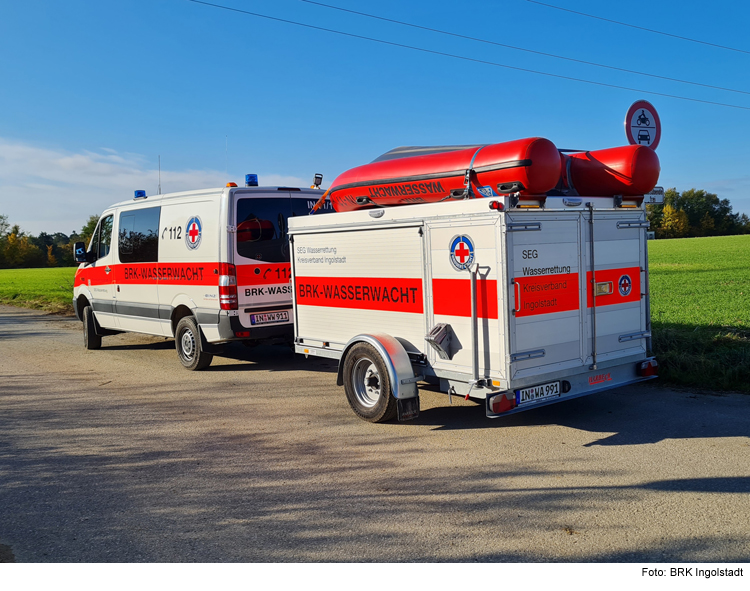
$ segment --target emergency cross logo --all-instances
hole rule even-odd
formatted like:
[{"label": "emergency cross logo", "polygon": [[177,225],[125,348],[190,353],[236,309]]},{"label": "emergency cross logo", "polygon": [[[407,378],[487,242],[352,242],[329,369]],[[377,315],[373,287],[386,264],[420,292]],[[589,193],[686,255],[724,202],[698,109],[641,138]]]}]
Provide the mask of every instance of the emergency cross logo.
[{"label": "emergency cross logo", "polygon": [[461,271],[468,269],[474,261],[474,246],[470,238],[465,235],[458,235],[451,239],[450,246],[450,261],[452,265],[456,270]]},{"label": "emergency cross logo", "polygon": [[187,247],[192,250],[196,249],[200,246],[202,235],[202,223],[199,217],[195,216],[189,219],[186,226],[186,234],[185,238]]},{"label": "emergency cross logo", "polygon": [[632,287],[632,283],[631,278],[627,275],[622,275],[619,280],[618,284],[620,293],[624,298],[630,294]]}]

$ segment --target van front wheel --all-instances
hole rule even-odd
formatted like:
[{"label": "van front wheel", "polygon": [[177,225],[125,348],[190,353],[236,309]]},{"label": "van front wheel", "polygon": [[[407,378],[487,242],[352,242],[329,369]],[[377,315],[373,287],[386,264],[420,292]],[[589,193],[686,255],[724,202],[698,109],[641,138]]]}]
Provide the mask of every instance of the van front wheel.
[{"label": "van front wheel", "polygon": [[188,316],[181,319],[176,327],[175,338],[176,348],[180,361],[185,368],[189,370],[199,370],[208,367],[212,361],[213,355],[201,350],[200,337],[199,329],[193,316]]}]

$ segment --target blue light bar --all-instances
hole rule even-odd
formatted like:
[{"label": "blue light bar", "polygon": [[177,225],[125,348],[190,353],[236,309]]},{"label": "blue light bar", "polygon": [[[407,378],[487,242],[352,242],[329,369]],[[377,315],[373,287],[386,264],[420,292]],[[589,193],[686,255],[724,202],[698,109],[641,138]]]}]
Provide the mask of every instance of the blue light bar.
[{"label": "blue light bar", "polygon": [[135,199],[144,198],[146,198],[147,197],[146,192],[145,190],[135,190]]},{"label": "blue light bar", "polygon": [[246,174],[245,177],[245,186],[248,187],[257,187],[258,185],[258,178],[257,174]]}]

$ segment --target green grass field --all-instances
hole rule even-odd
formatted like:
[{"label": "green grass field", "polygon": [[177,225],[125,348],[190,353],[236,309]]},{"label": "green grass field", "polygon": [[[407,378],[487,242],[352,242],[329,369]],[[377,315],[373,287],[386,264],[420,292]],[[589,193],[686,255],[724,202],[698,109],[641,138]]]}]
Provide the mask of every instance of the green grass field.
[{"label": "green grass field", "polygon": [[725,390],[750,391],[750,235],[738,236],[649,241],[649,254],[654,353],[660,363],[660,375],[664,381],[693,386]]},{"label": "green grass field", "polygon": [[[719,237],[649,241],[650,276],[654,353],[659,361],[662,381],[717,390],[750,391],[750,236]],[[45,310],[56,313],[72,313],[71,297],[75,268],[0,270],[0,303]]]},{"label": "green grass field", "polygon": [[72,298],[75,267],[63,268],[11,269],[0,270],[0,303],[47,311],[53,313],[73,313]]}]

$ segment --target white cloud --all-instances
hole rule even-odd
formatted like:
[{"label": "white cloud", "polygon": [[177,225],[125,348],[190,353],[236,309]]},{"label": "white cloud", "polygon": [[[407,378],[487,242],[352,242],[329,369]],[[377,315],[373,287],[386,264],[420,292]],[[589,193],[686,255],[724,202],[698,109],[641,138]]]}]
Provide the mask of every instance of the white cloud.
[{"label": "white cloud", "polygon": [[[44,148],[0,138],[0,214],[8,215],[11,224],[19,224],[24,231],[34,234],[44,231],[51,233],[59,231],[67,233],[80,229],[90,214],[99,213],[109,205],[132,197],[134,189],[145,189],[150,194],[155,194],[158,183],[158,170],[149,168],[144,157],[137,154],[122,154],[110,148],[73,153],[62,150]],[[161,170],[162,193],[224,186],[226,176],[224,172],[210,169]],[[259,175],[264,185],[306,186],[305,182],[297,177],[261,172]]]}]

